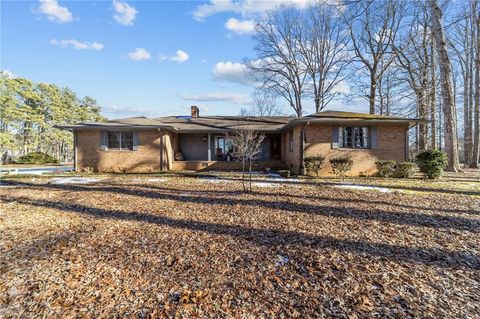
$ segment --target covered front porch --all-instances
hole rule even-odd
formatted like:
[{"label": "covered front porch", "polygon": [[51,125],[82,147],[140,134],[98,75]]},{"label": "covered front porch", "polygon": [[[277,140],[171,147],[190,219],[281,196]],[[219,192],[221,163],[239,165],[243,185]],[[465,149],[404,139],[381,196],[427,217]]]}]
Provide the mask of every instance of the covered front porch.
[{"label": "covered front porch", "polygon": [[[233,143],[222,133],[177,133],[173,139],[173,147],[174,153],[173,170],[237,170],[241,169],[241,162],[235,157]],[[276,169],[283,169],[286,167],[282,157],[282,135],[274,133],[266,133],[264,139],[261,144],[261,151],[258,155],[254,164],[256,171],[267,168]]]}]

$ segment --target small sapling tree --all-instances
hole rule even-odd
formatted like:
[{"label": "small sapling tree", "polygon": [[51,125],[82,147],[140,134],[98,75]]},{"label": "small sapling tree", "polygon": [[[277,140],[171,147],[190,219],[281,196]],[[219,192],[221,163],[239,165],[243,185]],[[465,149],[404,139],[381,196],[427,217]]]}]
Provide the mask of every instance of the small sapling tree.
[{"label": "small sapling tree", "polygon": [[227,137],[232,143],[234,147],[233,155],[237,158],[242,161],[242,181],[243,191],[248,191],[245,182],[245,172],[248,164],[249,177],[248,190],[251,191],[252,187],[252,169],[253,163],[256,158],[261,151],[261,144],[264,139],[264,135],[254,131],[250,129],[238,129],[228,132]]}]

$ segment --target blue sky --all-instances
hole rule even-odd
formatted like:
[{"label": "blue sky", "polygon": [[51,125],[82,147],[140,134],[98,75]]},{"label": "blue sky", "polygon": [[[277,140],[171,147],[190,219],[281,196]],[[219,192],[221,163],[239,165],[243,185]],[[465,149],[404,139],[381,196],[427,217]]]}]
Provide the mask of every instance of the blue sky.
[{"label": "blue sky", "polygon": [[[47,82],[71,88],[80,96],[88,95],[98,100],[106,117],[113,118],[138,115],[153,116],[188,114],[190,105],[200,105],[201,114],[237,115],[241,107],[248,105],[252,88],[245,76],[245,67],[240,63],[246,58],[253,57],[254,42],[251,37],[255,17],[278,4],[279,1],[256,2],[252,0],[203,2],[197,1],[71,1],[42,0],[38,1],[1,1],[1,30],[0,69],[7,70],[17,76],[27,78],[37,82]],[[301,6],[305,1],[297,1]],[[307,104],[307,113],[311,110]]]}]

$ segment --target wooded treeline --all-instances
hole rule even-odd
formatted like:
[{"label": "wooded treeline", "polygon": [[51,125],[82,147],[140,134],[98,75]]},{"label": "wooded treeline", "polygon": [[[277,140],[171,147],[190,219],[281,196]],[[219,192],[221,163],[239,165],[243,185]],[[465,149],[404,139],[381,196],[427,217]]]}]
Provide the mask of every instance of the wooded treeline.
[{"label": "wooded treeline", "polygon": [[71,132],[57,129],[52,126],[57,125],[71,124],[84,121],[94,121],[102,119],[100,108],[92,97],[78,98],[74,92],[68,88],[61,88],[53,84],[35,83],[23,78],[11,78],[5,73],[0,73],[0,163],[36,151],[47,153],[55,157],[62,162],[71,160],[73,156],[73,140]]},{"label": "wooded treeline", "polygon": [[449,170],[459,170],[459,157],[467,166],[478,167],[480,148],[479,106],[480,102],[480,0],[456,1],[351,0],[332,5],[331,1],[315,1],[305,8],[286,6],[271,12],[258,22],[255,35],[255,57],[247,63],[253,77],[259,84],[258,89],[268,95],[273,95],[288,105],[298,117],[304,114],[304,105],[313,106],[318,113],[334,100],[355,104],[363,100],[368,102],[370,114],[400,115],[429,120],[417,126],[412,138],[414,151],[441,148],[449,155]]}]

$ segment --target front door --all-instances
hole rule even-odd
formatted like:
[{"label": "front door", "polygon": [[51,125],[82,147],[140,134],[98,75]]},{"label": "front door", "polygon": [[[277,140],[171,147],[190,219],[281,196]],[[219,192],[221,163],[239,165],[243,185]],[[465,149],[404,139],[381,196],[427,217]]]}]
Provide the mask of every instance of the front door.
[{"label": "front door", "polygon": [[280,152],[281,154],[281,136],[279,135],[277,136],[271,136],[270,141],[270,159],[275,160],[280,159],[281,157]]}]

